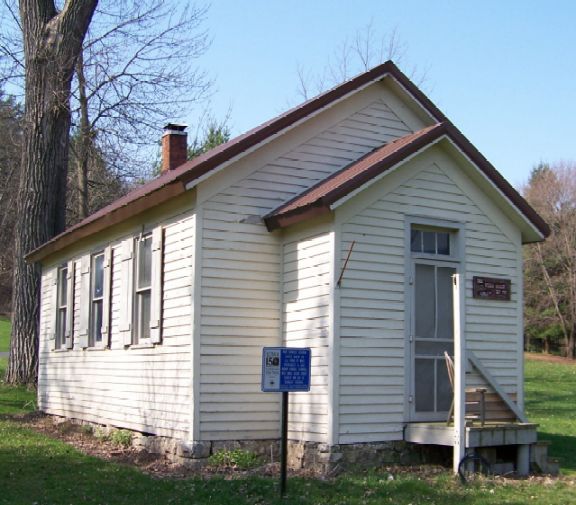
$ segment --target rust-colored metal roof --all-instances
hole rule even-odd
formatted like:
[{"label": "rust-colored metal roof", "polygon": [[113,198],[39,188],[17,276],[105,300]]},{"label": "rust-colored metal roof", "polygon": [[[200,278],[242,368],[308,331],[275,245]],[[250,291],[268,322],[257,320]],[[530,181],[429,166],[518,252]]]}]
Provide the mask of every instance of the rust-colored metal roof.
[{"label": "rust-colored metal roof", "polygon": [[[273,138],[284,131],[352,93],[390,74],[436,121],[443,123],[449,121],[442,113],[390,60],[318,96],[231,140],[139,187],[66,230],[27,255],[28,261],[39,261],[80,239],[123,221],[185,192],[187,184],[192,183],[216,168],[241,156],[260,144]],[[493,168],[497,180],[502,180],[504,184],[510,186]],[[529,205],[522,199],[523,204],[522,209]]]},{"label": "rust-colored metal roof", "polygon": [[461,132],[448,121],[443,121],[400,138],[377,149],[333,174],[276,209],[263,218],[269,231],[283,228],[321,214],[329,212],[331,205],[379,175],[395,166],[445,136],[457,145],[461,150],[508,198],[516,207],[539,231],[544,237],[550,234],[549,227],[526,201],[496,170],[464,136]]},{"label": "rust-colored metal roof", "polygon": [[349,94],[383,78],[387,75],[391,75],[415,96],[434,118],[442,121],[443,115],[391,61],[386,62],[372,69],[303,103],[296,107],[225,143],[139,187],[66,230],[27,255],[28,261],[38,261],[82,238],[137,214],[158,203],[152,195],[158,192],[167,193],[165,188],[170,187],[167,192],[174,196],[185,191],[185,185],[197,179],[226,162],[230,161],[295,124],[339,100]]}]

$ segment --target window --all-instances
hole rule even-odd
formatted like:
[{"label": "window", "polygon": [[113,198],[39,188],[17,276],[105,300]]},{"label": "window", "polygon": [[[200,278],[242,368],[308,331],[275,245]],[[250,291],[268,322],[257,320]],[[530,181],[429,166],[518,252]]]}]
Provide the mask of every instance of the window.
[{"label": "window", "polygon": [[67,325],[68,325],[68,266],[60,266],[57,271],[57,281],[56,312],[55,347],[57,349],[61,349],[66,348],[66,336],[69,334]]},{"label": "window", "polygon": [[451,254],[451,246],[450,233],[446,231],[440,231],[421,229],[412,227],[411,232],[410,243],[411,253],[417,253],[450,256]]},{"label": "window", "polygon": [[79,295],[80,305],[78,309],[79,318],[78,325],[78,338],[77,345],[81,348],[104,348],[108,346],[109,342],[110,311],[112,256],[111,246],[107,246],[102,250],[82,256],[80,263]]},{"label": "window", "polygon": [[121,282],[120,286],[119,329],[124,346],[128,346],[142,344],[146,346],[161,343],[162,299],[163,242],[164,230],[159,225],[152,230],[144,232],[135,238],[131,237],[124,240],[121,246],[120,255],[120,272]]},{"label": "window", "polygon": [[142,236],[136,240],[135,248],[136,252],[134,265],[135,273],[134,306],[134,324],[133,343],[136,344],[150,339],[151,306],[152,290],[152,234],[148,234]]},{"label": "window", "polygon": [[104,251],[102,251],[91,256],[90,305],[89,339],[88,344],[91,347],[102,345],[103,341],[102,329],[104,308]]}]

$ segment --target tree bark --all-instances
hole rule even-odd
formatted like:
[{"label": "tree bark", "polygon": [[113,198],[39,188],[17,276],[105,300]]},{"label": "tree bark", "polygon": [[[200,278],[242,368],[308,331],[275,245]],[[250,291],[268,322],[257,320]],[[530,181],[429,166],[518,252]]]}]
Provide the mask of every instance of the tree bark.
[{"label": "tree bark", "polygon": [[80,115],[80,124],[78,142],[78,147],[76,153],[76,172],[78,188],[78,204],[77,211],[78,219],[81,220],[87,217],[89,213],[88,196],[88,163],[91,141],[91,131],[88,112],[88,102],[86,92],[86,81],[84,73],[84,66],[82,53],[81,51],[76,64],[76,74],[78,81],[78,87]]},{"label": "tree bark", "polygon": [[70,119],[69,103],[71,82],[75,63],[82,47],[82,43],[98,0],[67,0],[61,12],[57,11],[53,0],[20,0],[20,6],[26,67],[25,80],[24,143],[21,162],[21,177],[18,195],[15,249],[12,334],[8,369],[6,379],[8,383],[35,384],[37,379],[40,267],[26,262],[23,256],[64,230]]}]

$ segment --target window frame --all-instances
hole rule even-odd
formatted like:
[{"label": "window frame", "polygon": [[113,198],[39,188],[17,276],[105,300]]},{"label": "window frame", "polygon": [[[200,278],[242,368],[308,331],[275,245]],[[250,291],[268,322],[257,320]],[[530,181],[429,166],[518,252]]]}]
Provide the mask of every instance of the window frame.
[{"label": "window frame", "polygon": [[[460,262],[464,255],[463,247],[464,241],[464,226],[462,223],[446,221],[434,220],[427,218],[408,218],[406,229],[406,252],[407,260],[411,261],[415,259],[430,259],[435,261]],[[412,251],[412,230],[424,232],[447,233],[449,241],[449,254],[443,254],[419,251]],[[437,250],[437,237],[435,240]]]},{"label": "window frame", "polygon": [[[151,317],[151,306],[153,286],[152,272],[153,268],[153,259],[152,255],[153,249],[153,236],[152,232],[143,233],[134,239],[133,286],[133,304],[132,325],[133,329],[132,336],[132,345],[146,344],[151,343],[151,333],[150,329]],[[140,286],[140,281],[143,274],[142,261],[141,263],[142,251],[141,244],[148,242],[149,252],[149,264],[145,266],[148,268],[147,276],[150,282],[145,286]],[[148,294],[148,312],[147,316],[143,321],[142,306],[143,308],[142,299],[143,301]],[[145,330],[144,335],[142,331],[143,327]]]},{"label": "window frame", "polygon": [[[162,342],[162,312],[164,253],[163,247],[164,237],[164,228],[161,224],[154,227],[142,227],[141,233],[125,238],[120,245],[119,266],[121,275],[120,294],[119,329],[121,341],[125,348],[151,347]],[[141,274],[138,267],[140,253],[138,250],[141,239],[151,237],[151,247],[150,286],[139,286],[138,282]],[[146,320],[147,330],[143,335],[140,329],[143,325],[136,319],[138,315],[138,298],[142,298],[142,293],[149,293],[149,306],[150,318]]]},{"label": "window frame", "polygon": [[[90,284],[88,326],[88,340],[87,345],[91,348],[99,348],[107,345],[103,329],[105,305],[105,299],[108,295],[106,292],[106,252],[104,248],[95,252],[90,255]],[[95,277],[97,272],[96,265],[97,258],[101,258],[102,263],[101,272],[102,277],[100,281],[102,291],[100,296],[95,296],[96,279]],[[100,307],[100,319],[99,340],[95,332],[95,312],[94,307],[98,303]]]},{"label": "window frame", "polygon": [[[405,215],[404,228],[404,254],[405,276],[404,283],[406,296],[404,301],[405,313],[411,322],[405,325],[405,343],[408,350],[404,357],[405,380],[404,389],[404,410],[406,417],[412,421],[424,420],[428,421],[433,420],[429,413],[416,412],[415,379],[416,340],[413,334],[415,327],[414,315],[415,295],[414,288],[416,263],[434,265],[438,267],[447,267],[454,268],[461,279],[466,279],[466,273],[465,248],[467,231],[465,222],[418,215]],[[445,233],[449,234],[450,255],[443,254],[418,252],[412,251],[412,229]],[[438,420],[445,418],[445,416],[439,415]],[[462,320],[460,324],[465,324]]]},{"label": "window frame", "polygon": [[51,304],[52,318],[51,341],[52,339],[51,350],[62,351],[68,350],[73,348],[74,321],[75,291],[75,260],[69,260],[54,267],[52,275],[52,300]]},{"label": "window frame", "polygon": [[[68,291],[70,288],[68,276],[68,271],[69,265],[65,263],[57,267],[56,274],[56,296],[54,309],[56,314],[55,319],[54,337],[55,339],[54,346],[55,350],[66,350],[67,331],[69,332],[70,328],[68,328],[69,324],[68,309],[69,295]],[[65,285],[65,292],[64,297],[62,292]],[[64,303],[62,303],[62,298],[64,298]]]}]

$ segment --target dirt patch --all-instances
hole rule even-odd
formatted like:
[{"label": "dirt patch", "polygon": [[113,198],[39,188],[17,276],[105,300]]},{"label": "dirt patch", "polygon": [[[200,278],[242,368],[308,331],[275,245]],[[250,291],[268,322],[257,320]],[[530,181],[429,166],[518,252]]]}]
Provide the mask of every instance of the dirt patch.
[{"label": "dirt patch", "polygon": [[538,353],[525,353],[524,355],[526,359],[534,361],[540,361],[552,363],[560,363],[570,365],[576,365],[576,360],[571,359],[554,355]]},{"label": "dirt patch", "polygon": [[[252,476],[278,477],[280,472],[279,463],[267,463],[254,469],[244,470],[229,467],[217,468],[207,466],[195,469],[175,464],[162,455],[150,453],[130,447],[122,447],[106,439],[95,436],[88,426],[65,421],[60,421],[39,411],[19,416],[10,416],[11,420],[51,438],[60,440],[74,447],[82,453],[116,463],[130,465],[155,478],[181,479],[195,477],[206,479],[217,477],[229,480]],[[438,476],[447,472],[446,467],[435,465],[422,465],[418,466],[384,466],[377,469],[386,480],[393,480],[399,477],[408,476],[432,483]],[[531,476],[527,480],[550,484],[558,480],[564,480],[576,486],[573,478],[542,476]],[[294,476],[332,480],[334,476],[319,476],[308,470],[289,470],[289,476]],[[495,483],[504,483],[521,482],[527,479],[494,477],[488,479]]]},{"label": "dirt patch", "polygon": [[177,476],[185,473],[185,469],[172,463],[162,455],[153,454],[130,447],[123,447],[103,438],[95,436],[93,432],[89,426],[76,424],[68,421],[56,422],[54,418],[40,413],[32,413],[15,419],[28,427],[49,437],[61,440],[85,454],[118,463],[131,465],[137,467],[146,473],[159,476]]},{"label": "dirt patch", "polygon": [[[63,421],[40,412],[35,412],[20,416],[11,416],[11,420],[18,422],[31,429],[52,438],[60,440],[74,447],[82,453],[116,463],[134,466],[143,472],[156,478],[188,478],[193,477],[210,478],[218,476],[227,479],[232,479],[255,475],[262,476],[279,476],[279,463],[267,463],[255,468],[247,470],[241,470],[229,467],[213,467],[191,468],[174,463],[162,454],[153,454],[146,451],[132,447],[126,447],[113,443],[109,439],[97,436],[90,425],[82,425],[67,421]],[[310,471],[289,471],[290,475],[306,476],[311,477]]]}]

